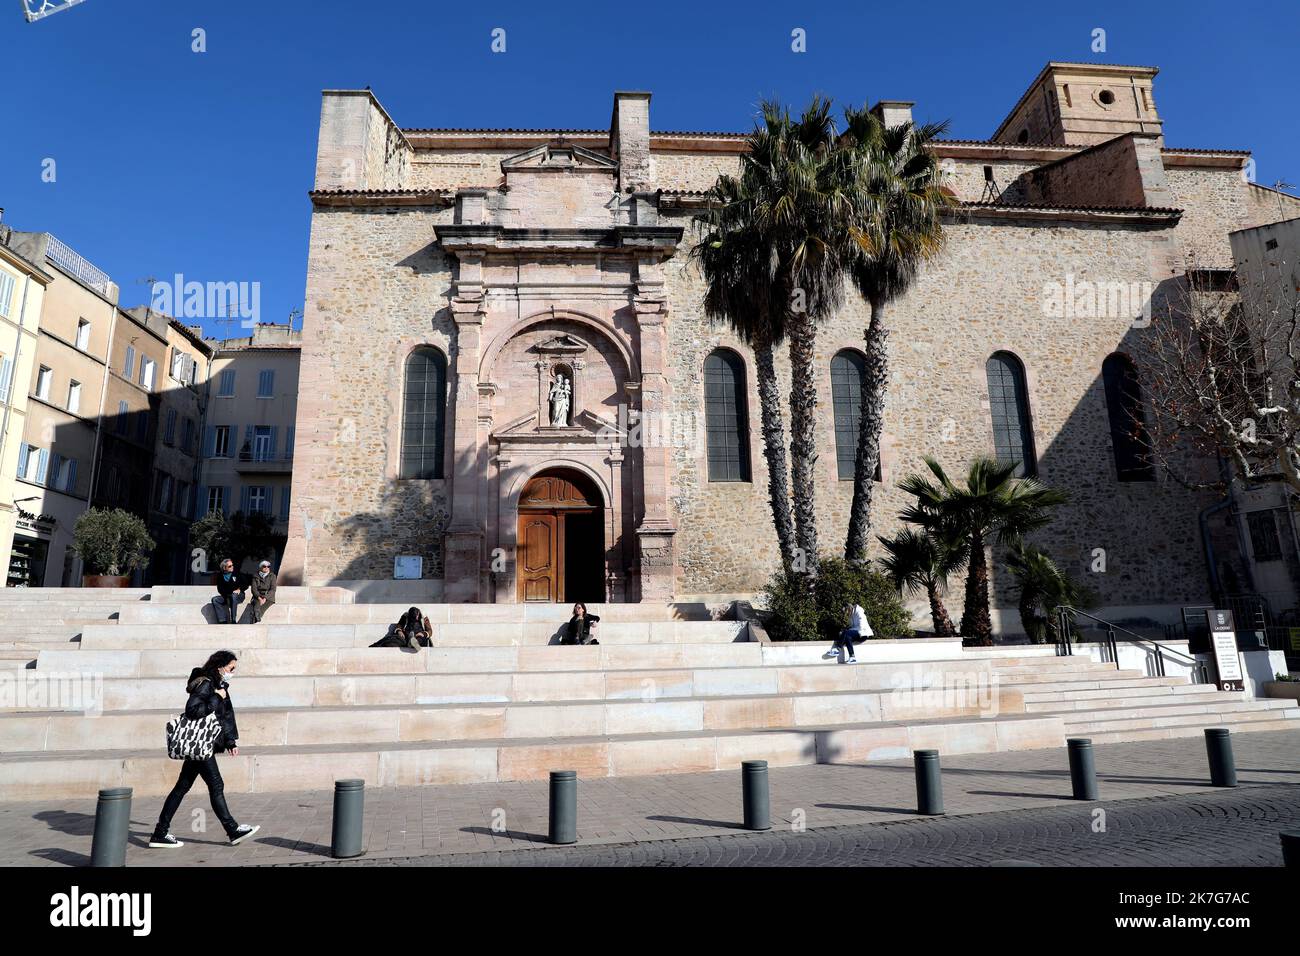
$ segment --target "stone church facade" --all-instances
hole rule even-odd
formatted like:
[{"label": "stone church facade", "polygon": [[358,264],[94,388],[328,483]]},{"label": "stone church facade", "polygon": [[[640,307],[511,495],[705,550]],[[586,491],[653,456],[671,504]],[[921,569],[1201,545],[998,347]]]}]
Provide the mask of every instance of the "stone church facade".
[{"label": "stone church facade", "polygon": [[[719,173],[737,170],[744,133],[652,132],[649,92],[616,92],[608,130],[401,129],[369,91],[327,91],[323,97],[308,268],[289,543],[281,578],[315,584],[392,581],[397,556],[419,557],[419,579],[388,584],[389,593],[452,601],[656,601],[753,595],[779,563],[766,495],[752,356],[730,331],[703,316],[701,274],[689,257],[696,213]],[[947,186],[959,202],[947,224],[948,248],[889,313],[893,361],[873,532],[889,535],[906,500],[895,484],[931,454],[957,473],[976,455],[1022,451],[1033,473],[1071,498],[1041,542],[1100,592],[1104,606],[1158,617],[1208,596],[1200,515],[1216,498],[1128,468],[1113,439],[1103,364],[1130,361],[1138,380],[1145,305],[1189,269],[1231,269],[1230,231],[1300,214],[1300,202],[1252,184],[1247,151],[1169,147],[1154,103],[1154,68],[1050,63],[989,140],[939,143]],[[816,462],[822,547],[831,555],[842,545],[853,484],[841,468],[866,320],[866,305],[853,298],[818,334],[821,452]],[[911,103],[887,100],[876,107],[890,123],[911,117]],[[1097,309],[1074,307],[1082,289],[1103,290]],[[1223,514],[1207,533],[1235,541]],[[1071,299],[1064,309],[1050,304],[1054,287]],[[1001,606],[1015,606],[996,570]]]}]

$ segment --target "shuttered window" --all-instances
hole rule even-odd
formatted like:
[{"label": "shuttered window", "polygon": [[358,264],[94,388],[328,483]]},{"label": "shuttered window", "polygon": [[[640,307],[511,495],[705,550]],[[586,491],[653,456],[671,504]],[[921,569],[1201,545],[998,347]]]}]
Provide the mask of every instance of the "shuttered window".
[{"label": "shuttered window", "polygon": [[411,479],[439,479],[443,477],[443,463],[447,377],[447,360],[439,350],[429,347],[421,347],[412,352],[406,363],[402,450],[400,477]]},{"label": "shuttered window", "polygon": [[739,356],[728,350],[718,349],[706,358],[704,371],[708,474],[709,481],[750,481],[750,465],[744,367]]}]

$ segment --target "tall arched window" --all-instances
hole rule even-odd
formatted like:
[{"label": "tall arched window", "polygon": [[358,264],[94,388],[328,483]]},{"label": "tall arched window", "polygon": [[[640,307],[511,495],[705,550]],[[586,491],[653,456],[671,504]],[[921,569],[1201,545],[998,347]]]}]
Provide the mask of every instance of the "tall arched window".
[{"label": "tall arched window", "polygon": [[1126,356],[1115,352],[1104,361],[1102,370],[1113,450],[1118,481],[1154,481],[1154,469],[1144,442],[1145,422],[1142,395],[1135,367]]},{"label": "tall arched window", "polygon": [[1005,463],[1018,462],[1015,475],[1019,477],[1033,477],[1036,473],[1036,461],[1024,369],[1018,358],[1008,352],[996,352],[985,362],[996,459]]},{"label": "tall arched window", "polygon": [[404,398],[402,444],[400,477],[415,479],[438,479],[443,477],[443,460],[446,402],[447,361],[442,352],[432,347],[421,347],[414,350],[407,359]]},{"label": "tall arched window", "polygon": [[730,350],[717,349],[708,356],[704,365],[708,476],[709,481],[750,481],[749,442],[744,368],[739,356]]},{"label": "tall arched window", "polygon": [[[856,457],[859,443],[862,403],[866,382],[865,358],[859,352],[844,349],[833,357],[831,363],[832,395],[836,448],[837,475],[840,480],[850,480],[855,477]],[[872,478],[877,481],[881,480],[880,464],[878,459]]]}]

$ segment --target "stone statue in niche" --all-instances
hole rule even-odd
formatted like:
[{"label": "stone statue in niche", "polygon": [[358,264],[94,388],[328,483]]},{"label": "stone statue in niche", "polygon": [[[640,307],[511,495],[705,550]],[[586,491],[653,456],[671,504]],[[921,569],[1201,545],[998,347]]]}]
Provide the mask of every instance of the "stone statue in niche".
[{"label": "stone statue in niche", "polygon": [[549,393],[551,421],[552,427],[562,427],[569,425],[569,415],[572,391],[572,387],[568,378],[562,372],[557,374]]}]

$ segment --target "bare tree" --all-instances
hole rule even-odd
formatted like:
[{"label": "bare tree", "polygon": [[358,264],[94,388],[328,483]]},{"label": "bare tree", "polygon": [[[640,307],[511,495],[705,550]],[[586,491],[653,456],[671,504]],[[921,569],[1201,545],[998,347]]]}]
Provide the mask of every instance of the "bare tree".
[{"label": "bare tree", "polygon": [[1228,270],[1190,269],[1180,279],[1167,283],[1160,303],[1153,307],[1152,327],[1138,338],[1150,396],[1150,417],[1133,422],[1133,437],[1144,444],[1153,463],[1190,488],[1222,487],[1222,478],[1209,473],[1197,474],[1187,465],[1198,458],[1225,459],[1235,472],[1230,477],[1251,481],[1280,479],[1300,494],[1300,297],[1295,263],[1286,263],[1280,255],[1270,261],[1246,264],[1239,275]]}]

